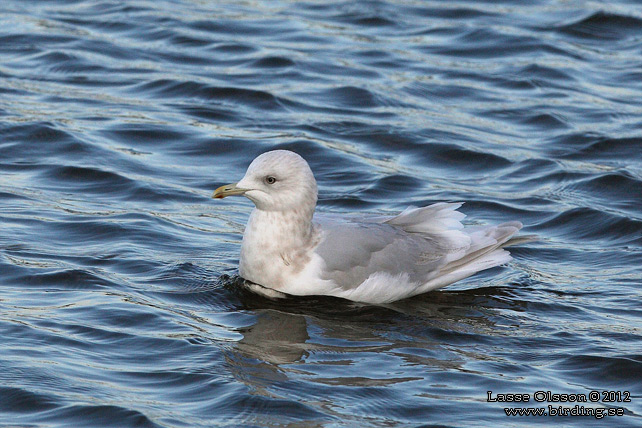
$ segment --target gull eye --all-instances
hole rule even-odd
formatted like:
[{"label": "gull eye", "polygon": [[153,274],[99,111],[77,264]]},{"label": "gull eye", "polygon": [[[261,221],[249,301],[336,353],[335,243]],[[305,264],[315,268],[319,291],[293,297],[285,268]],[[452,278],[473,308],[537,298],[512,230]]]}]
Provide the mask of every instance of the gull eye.
[{"label": "gull eye", "polygon": [[267,176],[265,179],[265,182],[268,184],[273,184],[277,181],[275,177],[271,176]]}]

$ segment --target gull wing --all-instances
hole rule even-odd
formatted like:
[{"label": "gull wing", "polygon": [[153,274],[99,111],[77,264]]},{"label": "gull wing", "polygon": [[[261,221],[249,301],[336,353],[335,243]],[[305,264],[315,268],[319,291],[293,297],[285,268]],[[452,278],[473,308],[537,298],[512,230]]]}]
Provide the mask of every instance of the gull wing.
[{"label": "gull wing", "polygon": [[440,203],[421,208],[409,208],[397,216],[383,221],[379,218],[374,221],[342,221],[335,219],[319,219],[321,240],[315,251],[325,262],[321,276],[325,279],[332,280],[336,285],[345,290],[356,288],[374,275],[385,274],[389,277],[402,277],[408,282],[416,284],[418,293],[443,286],[471,275],[475,272],[507,262],[510,258],[507,252],[501,249],[522,226],[518,221],[484,228],[464,228],[460,221],[466,216],[456,210],[462,205],[458,203]]}]

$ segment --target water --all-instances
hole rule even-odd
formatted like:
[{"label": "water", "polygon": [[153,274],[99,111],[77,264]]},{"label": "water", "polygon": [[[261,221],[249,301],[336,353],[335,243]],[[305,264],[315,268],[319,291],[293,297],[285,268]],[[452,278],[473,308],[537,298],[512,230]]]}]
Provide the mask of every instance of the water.
[{"label": "water", "polygon": [[[4,1],[0,13],[0,427],[191,427],[234,426],[286,427],[495,426],[642,426],[642,256],[642,11],[636,1],[437,2],[397,1],[342,2],[94,1]],[[512,264],[484,272],[453,286],[386,307],[366,306],[326,297],[271,301],[244,291],[237,274],[240,237],[252,204],[241,198],[210,200],[213,188],[240,178],[253,157],[275,147],[295,150],[309,161],[320,185],[321,211],[387,213],[439,201],[466,201],[463,209],[472,224],[519,220],[541,240],[514,248]],[[506,416],[503,408],[560,406],[622,409],[623,416]],[[630,392],[630,402],[534,402],[536,391],[557,393]],[[531,394],[527,405],[487,402],[487,392]]]}]

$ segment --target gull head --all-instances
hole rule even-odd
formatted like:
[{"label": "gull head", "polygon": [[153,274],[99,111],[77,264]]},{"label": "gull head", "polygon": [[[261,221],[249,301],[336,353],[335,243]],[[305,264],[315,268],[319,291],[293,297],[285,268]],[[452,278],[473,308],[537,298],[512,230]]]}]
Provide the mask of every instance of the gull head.
[{"label": "gull head", "polygon": [[244,177],[237,183],[221,186],[214,191],[213,198],[223,198],[227,196],[242,195],[251,200],[258,209],[266,211],[288,211],[305,209],[313,211],[317,200],[317,188],[316,181],[308,164],[302,157],[293,152],[285,150],[275,150],[259,155],[249,166]]}]

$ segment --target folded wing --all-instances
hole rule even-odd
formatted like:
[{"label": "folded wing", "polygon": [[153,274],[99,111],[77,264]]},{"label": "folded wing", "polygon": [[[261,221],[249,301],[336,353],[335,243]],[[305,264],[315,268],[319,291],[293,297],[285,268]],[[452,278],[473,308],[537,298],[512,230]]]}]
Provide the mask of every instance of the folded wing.
[{"label": "folded wing", "polygon": [[[394,218],[342,222],[321,220],[322,239],[315,251],[326,262],[321,277],[332,281],[343,290],[355,289],[375,276],[390,278],[403,278],[404,286],[413,285],[413,290],[409,296],[447,285],[485,269],[505,263],[512,258],[503,248],[523,225],[518,222],[509,222],[495,226],[476,228],[464,228],[461,222],[465,215],[457,211],[461,203],[439,203],[421,208],[409,208]],[[395,287],[395,283],[390,283],[389,287]]]}]

